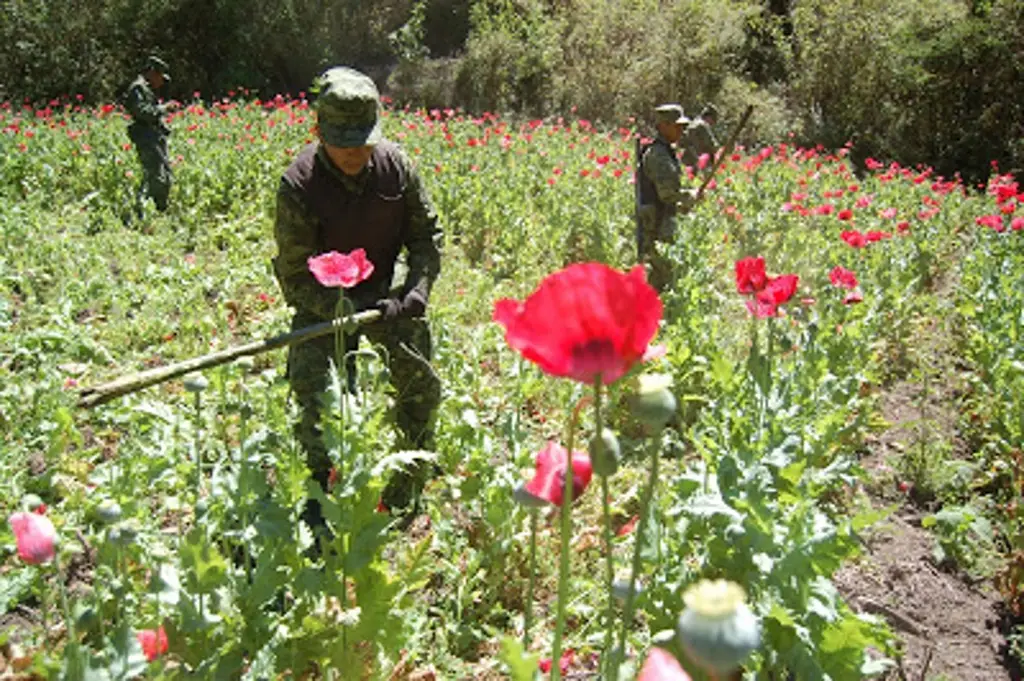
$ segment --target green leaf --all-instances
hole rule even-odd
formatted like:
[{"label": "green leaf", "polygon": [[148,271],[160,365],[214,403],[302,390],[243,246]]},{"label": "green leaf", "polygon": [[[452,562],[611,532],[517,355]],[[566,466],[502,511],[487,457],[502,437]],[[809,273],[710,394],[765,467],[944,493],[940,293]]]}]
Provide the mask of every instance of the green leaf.
[{"label": "green leaf", "polygon": [[217,549],[207,538],[203,529],[196,527],[186,538],[182,543],[180,549],[181,564],[186,573],[190,591],[197,593],[208,593],[225,583],[228,565]]},{"label": "green leaf", "polygon": [[29,595],[32,585],[36,578],[38,573],[37,569],[33,567],[27,567],[0,576],[0,610],[7,612],[11,610],[12,606],[20,602]]},{"label": "green leaf", "polygon": [[506,637],[502,640],[500,658],[508,666],[512,681],[532,681],[537,677],[538,669],[539,655],[526,653],[523,649],[521,642],[511,637]]}]

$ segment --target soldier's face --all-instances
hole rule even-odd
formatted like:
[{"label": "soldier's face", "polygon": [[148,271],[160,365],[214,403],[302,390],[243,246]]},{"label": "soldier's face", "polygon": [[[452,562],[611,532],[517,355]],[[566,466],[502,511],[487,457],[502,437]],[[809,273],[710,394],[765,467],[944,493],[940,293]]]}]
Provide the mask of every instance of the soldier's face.
[{"label": "soldier's face", "polygon": [[662,136],[670,143],[678,142],[682,135],[683,129],[683,124],[679,123],[659,123],[657,127]]},{"label": "soldier's face", "polygon": [[165,81],[163,74],[158,71],[150,71],[148,74],[148,80],[152,88],[156,89],[160,89],[164,85]]},{"label": "soldier's face", "polygon": [[375,147],[371,145],[366,145],[359,147],[339,147],[323,143],[326,152],[333,164],[345,174],[353,176],[359,174],[367,164]]}]

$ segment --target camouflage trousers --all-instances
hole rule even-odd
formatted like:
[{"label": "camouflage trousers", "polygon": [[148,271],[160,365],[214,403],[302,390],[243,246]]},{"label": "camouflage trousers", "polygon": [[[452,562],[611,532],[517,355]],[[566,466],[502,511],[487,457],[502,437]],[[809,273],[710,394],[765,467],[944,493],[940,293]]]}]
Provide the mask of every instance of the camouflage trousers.
[{"label": "camouflage trousers", "polygon": [[142,169],[142,178],[136,194],[136,212],[141,214],[144,202],[147,197],[152,199],[157,209],[162,212],[167,210],[172,179],[172,173],[169,161],[167,137],[162,135],[153,135],[135,139],[135,147]]},{"label": "camouflage trousers", "polygon": [[669,243],[675,238],[676,226],[676,221],[674,217],[668,217],[660,221],[655,220],[653,214],[643,215],[636,230],[637,252],[638,262],[643,263],[647,266],[648,278],[650,285],[662,293],[671,281],[672,275],[672,262],[658,251],[656,242]]},{"label": "camouflage trousers", "polygon": [[[441,396],[440,380],[429,365],[432,351],[432,341],[427,321],[421,318],[411,319],[406,318],[380,322],[362,327],[347,338],[347,352],[357,348],[360,337],[364,335],[372,344],[382,346],[386,354],[391,384],[395,391],[395,422],[403,440],[400,444],[401,449],[430,449],[433,445],[433,422]],[[295,427],[295,433],[305,451],[312,477],[326,489],[331,463],[322,440],[320,424],[320,395],[327,389],[329,365],[335,358],[334,336],[325,336],[290,347],[288,358],[288,379],[300,409],[300,418]],[[384,504],[392,508],[405,506],[410,493],[418,493],[418,489],[398,489],[394,487],[421,486],[425,471],[413,471],[406,481],[389,485],[393,499],[384,498]],[[293,320],[293,330],[321,322],[319,318],[298,314]],[[356,369],[354,358],[349,358],[349,391],[353,393],[356,383]]]}]

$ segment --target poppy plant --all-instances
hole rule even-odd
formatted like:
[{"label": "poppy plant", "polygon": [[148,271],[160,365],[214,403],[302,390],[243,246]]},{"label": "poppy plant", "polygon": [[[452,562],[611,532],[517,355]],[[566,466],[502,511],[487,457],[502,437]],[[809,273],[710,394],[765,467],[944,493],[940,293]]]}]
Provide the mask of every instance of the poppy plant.
[{"label": "poppy plant", "polygon": [[46,516],[33,512],[16,512],[9,517],[9,524],[15,536],[17,551],[20,558],[27,563],[35,565],[46,563],[54,559],[55,555],[58,536],[52,523]]},{"label": "poppy plant", "polygon": [[[565,475],[567,452],[560,444],[551,441],[536,456],[534,477],[524,485],[524,490],[534,497],[541,499],[557,506],[561,506],[565,484]],[[585,452],[574,451],[572,455],[573,483],[572,499],[576,500],[586,489],[592,479],[592,465],[589,457]]]},{"label": "poppy plant", "polygon": [[831,282],[835,286],[850,289],[856,289],[858,282],[855,273],[840,266],[836,266],[830,273],[829,277]]},{"label": "poppy plant", "polygon": [[169,648],[168,638],[165,630],[162,626],[157,629],[148,629],[137,632],[136,636],[141,646],[146,659],[151,662],[167,652]]},{"label": "poppy plant", "polygon": [[661,648],[652,646],[636,681],[690,681],[691,677],[687,674],[678,661],[672,654]]},{"label": "poppy plant", "polygon": [[643,267],[638,265],[626,274],[600,263],[573,264],[545,278],[534,292],[523,301],[504,299],[496,301],[492,319],[505,327],[507,343],[550,375],[570,378],[588,384],[599,380],[606,385],[615,382],[645,357],[662,315],[662,304],[657,293],[647,282]]},{"label": "poppy plant", "polygon": [[763,257],[747,257],[735,262],[735,276],[737,291],[742,294],[755,293],[762,290],[769,281],[765,270],[765,262]]},{"label": "poppy plant", "polygon": [[330,288],[352,288],[371,276],[374,270],[373,264],[368,260],[364,249],[360,248],[348,254],[343,254],[336,251],[331,251],[318,256],[310,257],[307,261],[310,272],[322,286]]}]

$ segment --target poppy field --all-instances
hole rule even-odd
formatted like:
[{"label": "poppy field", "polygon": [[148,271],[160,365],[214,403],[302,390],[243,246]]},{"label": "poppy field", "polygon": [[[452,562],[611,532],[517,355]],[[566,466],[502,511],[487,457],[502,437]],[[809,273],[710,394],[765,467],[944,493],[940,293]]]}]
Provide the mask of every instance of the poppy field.
[{"label": "poppy field", "polygon": [[[0,104],[0,508],[7,520],[0,529],[0,676],[27,679],[582,679],[898,679],[900,645],[890,621],[852,606],[832,578],[841,567],[866,559],[864,538],[899,508],[916,508],[935,537],[936,565],[991,585],[1007,612],[1006,650],[1024,656],[1024,207],[1024,190],[996,167],[985,187],[876,159],[854,169],[848,152],[780,142],[729,151],[705,198],[661,247],[672,265],[670,284],[655,292],[635,260],[632,157],[637,126],[604,127],[574,117],[513,121],[491,113],[385,108],[385,133],[415,160],[446,232],[441,275],[426,306],[434,338],[433,369],[444,384],[434,452],[397,451],[385,362],[368,343],[357,352],[358,390],[349,395],[336,374],[325,396],[324,439],[335,466],[328,490],[311,483],[294,425],[282,350],[260,354],[83,409],[78,392],[120,376],[286,332],[290,317],[272,274],[274,197],[281,173],[313,135],[313,113],[303,96],[256,99],[248,92],[208,102],[197,95],[169,119],[174,180],[169,212],[127,221],[140,173],[121,109],[56,99],[46,107]],[[942,399],[955,411],[955,442],[920,423],[913,444],[878,468],[863,464],[888,422],[880,397],[898,380],[922,384],[921,399]],[[421,459],[434,467],[421,514],[402,527],[379,501],[389,476]],[[332,534],[318,542],[300,519],[306,499],[319,500]],[[898,492],[892,503],[871,503],[879,487]],[[930,372],[937,352],[956,374]]]}]

